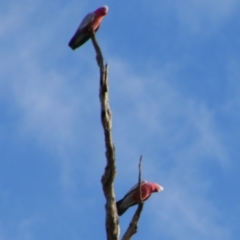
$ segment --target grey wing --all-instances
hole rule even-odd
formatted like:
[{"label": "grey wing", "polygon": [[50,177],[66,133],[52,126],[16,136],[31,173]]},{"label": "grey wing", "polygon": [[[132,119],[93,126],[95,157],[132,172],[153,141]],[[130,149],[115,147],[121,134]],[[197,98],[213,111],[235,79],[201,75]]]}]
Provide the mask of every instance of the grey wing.
[{"label": "grey wing", "polygon": [[77,30],[80,30],[87,26],[89,23],[93,21],[95,14],[94,12],[87,14],[82,21],[79,26]]},{"label": "grey wing", "polygon": [[[136,184],[128,191],[126,195],[133,191],[134,190],[138,187],[138,183]],[[144,180],[145,181],[141,181],[141,185],[145,184],[146,183],[148,182]]]},{"label": "grey wing", "polygon": [[133,192],[134,191],[130,192],[127,194],[125,196],[122,202],[121,203],[121,209],[124,209],[129,207],[135,204],[137,202],[133,199],[132,194],[133,196]]}]

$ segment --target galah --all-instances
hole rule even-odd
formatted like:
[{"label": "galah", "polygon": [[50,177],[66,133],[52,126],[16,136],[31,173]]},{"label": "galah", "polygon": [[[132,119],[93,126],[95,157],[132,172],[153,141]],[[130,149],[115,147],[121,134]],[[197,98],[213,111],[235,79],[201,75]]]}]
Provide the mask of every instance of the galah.
[{"label": "galah", "polygon": [[107,6],[103,6],[86,15],[80,24],[77,30],[74,35],[71,39],[69,43],[69,47],[73,49],[71,50],[74,50],[82,45],[91,38],[91,31],[97,32],[100,26],[100,24],[103,18],[108,12],[108,8]]},{"label": "galah", "polygon": [[[117,207],[117,211],[119,216],[120,216],[130,207],[138,204],[139,202],[139,191],[138,184],[136,184],[136,185],[132,187],[124,197],[116,203]],[[156,183],[151,183],[146,181],[142,181],[141,184],[141,195],[142,201],[146,201],[151,195],[154,192],[158,192],[163,191],[163,187],[159,185]]]}]

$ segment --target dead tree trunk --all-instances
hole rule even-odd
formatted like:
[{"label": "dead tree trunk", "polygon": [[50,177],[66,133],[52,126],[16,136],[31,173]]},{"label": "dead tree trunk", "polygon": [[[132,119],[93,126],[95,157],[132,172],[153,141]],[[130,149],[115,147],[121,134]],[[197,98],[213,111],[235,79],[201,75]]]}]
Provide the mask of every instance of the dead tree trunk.
[{"label": "dead tree trunk", "polygon": [[[101,109],[101,120],[104,132],[106,153],[105,153],[107,162],[104,173],[101,180],[104,194],[106,199],[105,209],[106,211],[106,220],[105,225],[107,237],[107,240],[119,240],[120,234],[119,218],[117,213],[115,196],[114,187],[114,181],[116,174],[116,166],[115,149],[112,136],[112,116],[109,104],[109,98],[108,75],[108,65],[104,63],[103,55],[96,39],[94,31],[91,37],[96,54],[96,59],[100,72],[100,85],[99,94]],[[130,240],[133,235],[137,232],[137,225],[141,212],[143,208],[143,203],[140,201],[138,207],[128,228],[122,239],[125,240]],[[140,198],[141,200],[141,193],[140,189],[141,179],[141,160],[140,158],[139,169],[139,190]]]}]

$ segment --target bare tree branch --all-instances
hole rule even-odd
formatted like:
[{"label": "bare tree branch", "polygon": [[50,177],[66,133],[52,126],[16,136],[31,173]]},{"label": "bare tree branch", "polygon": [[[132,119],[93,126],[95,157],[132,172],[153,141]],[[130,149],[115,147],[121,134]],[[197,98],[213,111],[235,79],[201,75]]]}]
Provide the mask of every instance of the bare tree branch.
[{"label": "bare tree branch", "polygon": [[105,146],[106,150],[105,154],[106,156],[107,162],[104,173],[101,180],[104,194],[106,199],[105,209],[106,211],[106,220],[105,224],[107,236],[107,240],[119,240],[119,221],[116,206],[115,196],[114,189],[114,181],[116,174],[116,170],[115,149],[112,137],[112,131],[111,133],[112,125],[112,119],[111,112],[109,104],[108,83],[108,65],[104,65],[104,61],[102,53],[100,48],[97,42],[94,31],[92,31],[92,37],[91,35],[92,42],[96,52],[96,58],[100,71],[100,86],[99,95],[101,106],[101,120],[104,132],[105,140]]},{"label": "bare tree branch", "polygon": [[143,204],[141,193],[141,169],[142,157],[141,155],[139,162],[139,171],[138,184],[139,196],[139,200],[138,207],[131,221],[129,226],[122,239],[123,240],[130,240],[133,235],[137,233],[138,225],[138,221],[140,217],[141,213],[142,212],[144,203]]}]

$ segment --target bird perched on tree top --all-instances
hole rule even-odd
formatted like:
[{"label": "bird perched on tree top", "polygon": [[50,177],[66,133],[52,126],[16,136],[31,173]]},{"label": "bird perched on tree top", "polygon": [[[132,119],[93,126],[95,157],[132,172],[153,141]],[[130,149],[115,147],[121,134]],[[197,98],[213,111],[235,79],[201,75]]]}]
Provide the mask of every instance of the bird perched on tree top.
[{"label": "bird perched on tree top", "polygon": [[107,6],[103,6],[86,15],[80,24],[77,30],[74,35],[71,39],[69,43],[69,47],[73,49],[71,50],[74,50],[82,45],[91,38],[91,31],[97,32],[100,26],[100,24],[103,18],[108,12],[108,8]]},{"label": "bird perched on tree top", "polygon": [[[139,191],[138,184],[134,185],[129,191],[123,198],[116,203],[117,207],[117,211],[119,216],[120,216],[130,207],[138,204],[139,202]],[[156,183],[149,183],[146,181],[142,181],[141,184],[141,197],[142,201],[146,201],[151,195],[154,192],[158,192],[163,191],[163,187],[159,185]]]}]

